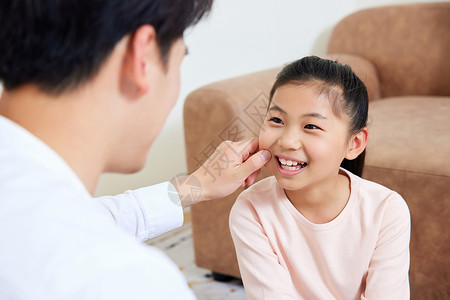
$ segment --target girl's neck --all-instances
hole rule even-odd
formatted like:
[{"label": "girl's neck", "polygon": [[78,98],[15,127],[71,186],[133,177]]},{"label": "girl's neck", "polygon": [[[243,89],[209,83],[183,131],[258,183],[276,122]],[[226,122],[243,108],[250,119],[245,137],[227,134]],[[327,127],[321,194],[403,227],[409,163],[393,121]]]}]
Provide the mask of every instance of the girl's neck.
[{"label": "girl's neck", "polygon": [[321,224],[330,222],[340,214],[346,205],[350,196],[350,180],[347,175],[342,170],[336,176],[312,188],[297,190],[285,190],[285,194],[296,209],[307,219],[312,223]]}]

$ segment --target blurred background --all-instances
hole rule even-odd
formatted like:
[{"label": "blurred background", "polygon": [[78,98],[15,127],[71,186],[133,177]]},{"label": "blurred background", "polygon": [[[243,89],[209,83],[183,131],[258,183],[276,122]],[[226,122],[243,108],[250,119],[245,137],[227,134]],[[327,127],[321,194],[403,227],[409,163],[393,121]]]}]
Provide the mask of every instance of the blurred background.
[{"label": "blurred background", "polygon": [[431,1],[401,0],[325,0],[311,1],[289,0],[215,0],[211,14],[199,24],[186,32],[185,39],[189,52],[184,61],[181,70],[182,85],[179,98],[160,135],[151,148],[146,165],[142,171],[132,175],[109,174],[102,175],[95,195],[115,194],[168,180],[175,176],[186,172],[186,163],[183,124],[183,101],[189,93],[208,83],[273,67],[277,67],[307,55],[321,55],[325,54],[329,37],[335,24],[344,17],[358,10],[374,6]]}]

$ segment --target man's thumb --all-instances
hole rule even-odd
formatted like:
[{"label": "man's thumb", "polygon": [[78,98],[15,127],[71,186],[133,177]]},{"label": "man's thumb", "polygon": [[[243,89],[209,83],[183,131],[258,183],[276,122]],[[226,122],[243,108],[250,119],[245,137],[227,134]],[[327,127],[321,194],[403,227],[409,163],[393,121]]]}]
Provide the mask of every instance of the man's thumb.
[{"label": "man's thumb", "polygon": [[244,178],[248,177],[251,174],[256,171],[260,169],[270,160],[271,156],[271,155],[270,151],[266,150],[262,150],[249,157],[241,166],[241,171],[246,174],[242,174]]}]

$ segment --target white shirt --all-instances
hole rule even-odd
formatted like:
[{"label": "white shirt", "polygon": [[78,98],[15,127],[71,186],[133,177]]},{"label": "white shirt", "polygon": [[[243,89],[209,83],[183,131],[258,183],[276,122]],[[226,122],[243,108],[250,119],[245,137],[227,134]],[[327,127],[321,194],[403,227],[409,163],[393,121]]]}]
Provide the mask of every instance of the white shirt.
[{"label": "white shirt", "polygon": [[184,299],[195,299],[178,268],[162,252],[139,242],[180,226],[183,221],[183,213],[179,200],[168,196],[168,182],[132,191],[113,197],[92,198],[80,180],[62,158],[40,140],[24,129],[6,118],[0,116],[0,299]]}]

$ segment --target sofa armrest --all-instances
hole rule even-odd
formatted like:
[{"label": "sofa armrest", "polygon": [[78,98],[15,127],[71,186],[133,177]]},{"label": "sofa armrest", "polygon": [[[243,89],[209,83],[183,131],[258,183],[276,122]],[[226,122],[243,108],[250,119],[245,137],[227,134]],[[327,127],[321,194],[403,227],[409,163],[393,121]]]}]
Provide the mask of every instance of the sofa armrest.
[{"label": "sofa armrest", "polygon": [[373,101],[377,100],[381,98],[381,93],[380,82],[378,72],[375,65],[370,61],[360,56],[351,54],[327,54],[324,58],[335,60],[342,64],[350,66],[355,74],[363,81],[367,88],[369,99],[369,101]]}]

